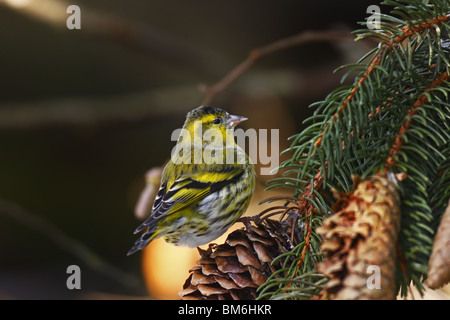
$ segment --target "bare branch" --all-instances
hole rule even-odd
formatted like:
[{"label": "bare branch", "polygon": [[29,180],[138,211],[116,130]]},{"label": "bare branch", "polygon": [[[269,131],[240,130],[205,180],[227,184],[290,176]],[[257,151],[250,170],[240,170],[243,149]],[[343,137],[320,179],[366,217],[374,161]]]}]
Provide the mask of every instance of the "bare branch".
[{"label": "bare branch", "polygon": [[16,205],[0,199],[0,212],[11,217],[50,239],[54,243],[66,251],[80,259],[91,268],[107,276],[116,281],[125,287],[145,292],[145,290],[138,279],[132,275],[124,272],[118,269],[104,260],[85,245],[79,241],[70,237],[57,227],[44,219],[38,215],[23,209]]},{"label": "bare branch", "polygon": [[355,39],[354,36],[347,32],[329,30],[327,31],[308,31],[289,37],[279,40],[259,48],[252,50],[247,58],[239,64],[217,83],[211,86],[205,86],[200,89],[206,94],[203,104],[207,105],[211,103],[216,95],[224,90],[232,83],[256,63],[260,59],[265,56],[296,46],[312,42],[346,41]]}]

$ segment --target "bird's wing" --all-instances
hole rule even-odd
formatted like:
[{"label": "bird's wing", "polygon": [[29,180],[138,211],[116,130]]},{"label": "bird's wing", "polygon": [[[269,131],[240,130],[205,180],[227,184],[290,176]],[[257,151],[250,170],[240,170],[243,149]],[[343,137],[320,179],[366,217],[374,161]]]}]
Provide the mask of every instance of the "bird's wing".
[{"label": "bird's wing", "polygon": [[140,226],[136,229],[135,233],[139,232],[147,227],[151,229],[160,218],[166,217],[194,203],[199,201],[210,194],[239,179],[246,172],[242,166],[229,165],[222,165],[215,170],[208,170],[210,171],[200,170],[178,175],[178,178],[172,181],[165,179],[164,172],[160,188],[154,203],[153,209],[150,217]]}]

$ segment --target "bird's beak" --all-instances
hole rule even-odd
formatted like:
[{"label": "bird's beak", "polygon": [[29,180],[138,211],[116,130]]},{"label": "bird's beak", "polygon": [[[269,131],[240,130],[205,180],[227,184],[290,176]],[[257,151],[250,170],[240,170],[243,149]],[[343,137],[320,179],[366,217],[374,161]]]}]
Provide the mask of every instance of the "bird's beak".
[{"label": "bird's beak", "polygon": [[227,127],[229,128],[233,128],[240,123],[244,121],[248,120],[248,118],[240,116],[232,115],[228,115],[227,120]]}]

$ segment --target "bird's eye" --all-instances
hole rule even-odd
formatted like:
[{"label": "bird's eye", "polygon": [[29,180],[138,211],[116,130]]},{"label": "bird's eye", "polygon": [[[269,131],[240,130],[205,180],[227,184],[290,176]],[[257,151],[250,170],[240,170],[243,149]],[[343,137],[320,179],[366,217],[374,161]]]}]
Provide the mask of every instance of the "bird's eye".
[{"label": "bird's eye", "polygon": [[212,123],[217,125],[222,123],[222,119],[220,118],[216,118],[212,121],[214,122]]}]

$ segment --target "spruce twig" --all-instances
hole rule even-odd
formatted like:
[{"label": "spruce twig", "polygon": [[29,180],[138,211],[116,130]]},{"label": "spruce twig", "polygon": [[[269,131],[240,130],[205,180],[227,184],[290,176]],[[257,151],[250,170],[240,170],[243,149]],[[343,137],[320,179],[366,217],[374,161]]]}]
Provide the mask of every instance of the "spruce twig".
[{"label": "spruce twig", "polygon": [[[287,299],[300,296],[303,288],[295,286],[295,278],[316,269],[316,263],[322,259],[322,252],[317,249],[323,240],[315,232],[326,216],[338,210],[331,199],[332,189],[347,193],[352,190],[351,177],[356,174],[364,179],[379,174],[397,176],[396,185],[401,196],[401,225],[396,250],[391,251],[392,257],[396,257],[398,268],[397,287],[405,295],[411,282],[422,292],[422,282],[426,274],[433,236],[445,207],[445,199],[450,198],[449,149],[447,145],[450,138],[449,70],[450,66],[446,44],[449,32],[450,8],[448,1],[442,0],[431,1],[425,5],[419,0],[384,1],[394,7],[393,12],[397,17],[382,14],[381,30],[356,30],[359,39],[371,36],[380,40],[380,44],[355,64],[347,66],[350,70],[344,77],[356,71],[358,74],[353,85],[336,89],[322,101],[312,104],[316,109],[314,115],[305,121],[311,125],[293,137],[291,147],[284,152],[291,152],[292,156],[280,166],[289,177],[273,179],[271,187],[291,187],[303,217],[298,222],[304,229],[302,242],[289,253],[293,259],[283,279],[269,278],[268,285],[261,288],[265,296]],[[292,294],[297,288],[298,294]]]}]

